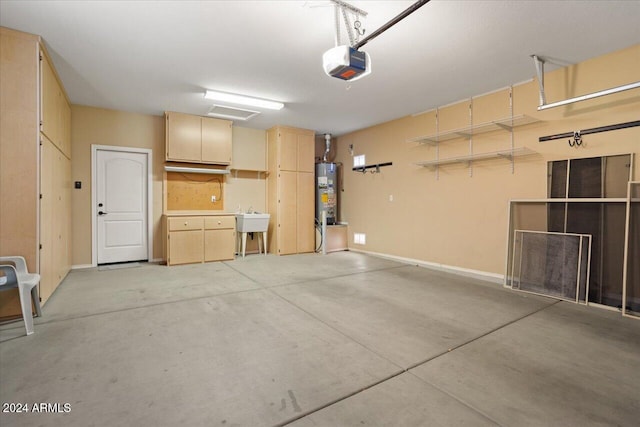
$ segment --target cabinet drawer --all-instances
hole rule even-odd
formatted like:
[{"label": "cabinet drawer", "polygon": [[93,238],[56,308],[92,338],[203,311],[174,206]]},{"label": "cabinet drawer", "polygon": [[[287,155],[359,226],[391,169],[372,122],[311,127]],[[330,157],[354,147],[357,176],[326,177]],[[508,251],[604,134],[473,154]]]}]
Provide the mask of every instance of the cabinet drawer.
[{"label": "cabinet drawer", "polygon": [[174,217],[172,218],[168,218],[168,227],[169,231],[197,230],[202,230],[204,221],[203,222],[203,217]]},{"label": "cabinet drawer", "polygon": [[209,230],[214,229],[235,229],[235,216],[210,216],[204,218],[205,229]]}]

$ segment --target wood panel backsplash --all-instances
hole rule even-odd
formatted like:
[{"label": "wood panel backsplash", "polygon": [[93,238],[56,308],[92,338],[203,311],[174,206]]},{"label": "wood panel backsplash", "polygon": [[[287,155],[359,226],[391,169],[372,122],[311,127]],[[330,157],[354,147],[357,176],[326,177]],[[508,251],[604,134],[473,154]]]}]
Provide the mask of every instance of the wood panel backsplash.
[{"label": "wood panel backsplash", "polygon": [[[223,195],[225,175],[216,175],[192,173],[172,172],[167,172],[166,183],[167,210],[224,210],[224,204]],[[216,202],[211,201],[212,196],[216,196]]]}]

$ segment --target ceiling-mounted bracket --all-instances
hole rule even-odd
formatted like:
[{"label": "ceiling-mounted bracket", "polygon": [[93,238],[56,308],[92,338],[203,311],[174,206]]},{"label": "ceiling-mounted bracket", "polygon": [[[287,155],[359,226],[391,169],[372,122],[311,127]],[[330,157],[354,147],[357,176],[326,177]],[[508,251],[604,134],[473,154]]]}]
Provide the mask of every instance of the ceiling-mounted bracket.
[{"label": "ceiling-mounted bracket", "polygon": [[540,103],[536,110],[540,111],[560,106],[571,104],[578,102],[595,98],[633,89],[640,88],[640,81],[612,88],[568,99],[547,104],[546,100],[546,96],[544,88],[544,69],[545,59],[535,55],[530,55],[533,59],[539,86],[539,97]]},{"label": "ceiling-mounted bracket", "polygon": [[365,29],[361,29],[362,24],[360,20],[362,16],[365,17],[369,14],[365,11],[341,0],[330,0],[334,4],[335,22],[335,45],[336,47],[342,44],[340,26],[341,28],[341,18],[349,40],[349,46],[353,47],[359,41],[359,37],[364,34]]},{"label": "ceiling-mounted bracket", "polygon": [[546,97],[544,89],[544,67],[545,61],[536,55],[531,55],[534,62],[535,67],[539,85],[539,100],[540,106],[546,105]]}]

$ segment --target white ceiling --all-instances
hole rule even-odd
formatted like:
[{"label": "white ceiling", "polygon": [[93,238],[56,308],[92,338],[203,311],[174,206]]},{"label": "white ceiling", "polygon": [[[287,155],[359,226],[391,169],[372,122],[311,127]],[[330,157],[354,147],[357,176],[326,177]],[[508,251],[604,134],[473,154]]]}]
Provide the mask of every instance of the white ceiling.
[{"label": "white ceiling", "polygon": [[[640,1],[483,1],[433,0],[361,49],[371,55],[373,74],[351,84],[325,75],[322,69],[322,53],[334,45],[334,14],[327,1],[27,1],[0,0],[0,25],[42,35],[72,103],[161,116],[164,110],[206,115],[212,103],[202,98],[205,88],[238,93],[286,102],[284,110],[268,112],[236,125],[263,129],[281,124],[340,134],[429,109],[530,79],[535,73],[531,53],[551,58],[562,64],[574,63],[640,43]],[[411,5],[414,1],[350,1],[369,13],[365,25],[367,35]],[[548,94],[548,102],[563,98],[558,94]]]}]

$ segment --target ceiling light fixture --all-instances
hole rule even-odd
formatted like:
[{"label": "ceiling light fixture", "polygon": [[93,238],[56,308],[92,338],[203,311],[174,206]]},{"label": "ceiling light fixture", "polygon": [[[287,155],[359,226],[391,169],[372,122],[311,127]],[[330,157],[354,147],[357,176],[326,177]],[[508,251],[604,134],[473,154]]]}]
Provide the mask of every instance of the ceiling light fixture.
[{"label": "ceiling light fixture", "polygon": [[207,90],[204,97],[208,99],[236,104],[245,105],[261,108],[279,110],[283,108],[284,104],[280,102],[262,99],[241,95],[229,93]]}]

